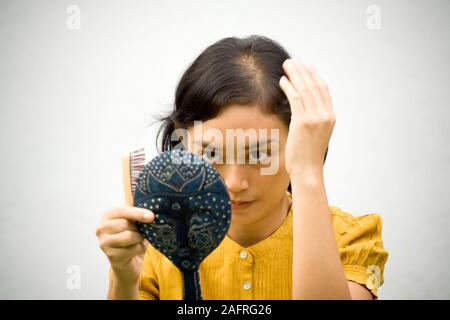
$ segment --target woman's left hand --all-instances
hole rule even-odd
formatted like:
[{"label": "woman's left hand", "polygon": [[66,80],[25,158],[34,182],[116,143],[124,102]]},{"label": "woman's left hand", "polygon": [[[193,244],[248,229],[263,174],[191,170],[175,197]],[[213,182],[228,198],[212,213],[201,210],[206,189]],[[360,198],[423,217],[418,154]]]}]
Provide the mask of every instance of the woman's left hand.
[{"label": "woman's left hand", "polygon": [[289,101],[291,109],[291,117],[285,153],[285,163],[287,172],[290,176],[308,174],[306,173],[321,171],[323,167],[325,152],[329,143],[335,123],[335,115],[332,107],[332,103],[328,88],[319,76],[314,68],[302,64],[295,59],[288,59],[284,62],[282,67],[287,77],[283,75],[280,79],[279,84],[286,95]]}]

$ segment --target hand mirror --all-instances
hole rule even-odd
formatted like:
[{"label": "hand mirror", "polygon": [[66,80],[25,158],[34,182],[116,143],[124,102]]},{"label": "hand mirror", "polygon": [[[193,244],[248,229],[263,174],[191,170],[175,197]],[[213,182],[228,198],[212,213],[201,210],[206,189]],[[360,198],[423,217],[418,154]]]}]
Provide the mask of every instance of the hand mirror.
[{"label": "hand mirror", "polygon": [[228,192],[222,177],[210,163],[192,153],[178,149],[161,153],[144,166],[144,170],[140,173],[134,194],[134,206],[149,209],[155,213],[155,220],[150,223],[137,222],[139,232],[159,251],[170,260],[182,272],[183,282],[183,299],[188,300],[202,300],[198,270],[200,264],[221,242],[227,233],[231,222],[231,204]]}]

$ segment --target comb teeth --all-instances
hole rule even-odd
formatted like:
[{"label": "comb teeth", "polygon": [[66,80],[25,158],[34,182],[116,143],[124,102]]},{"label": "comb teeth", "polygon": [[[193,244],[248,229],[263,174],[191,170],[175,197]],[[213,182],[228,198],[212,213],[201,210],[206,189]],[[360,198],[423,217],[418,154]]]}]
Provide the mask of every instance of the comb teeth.
[{"label": "comb teeth", "polygon": [[145,164],[145,150],[146,149],[143,148],[130,152],[130,176],[132,193],[134,194],[138,181],[140,173],[144,170]]}]

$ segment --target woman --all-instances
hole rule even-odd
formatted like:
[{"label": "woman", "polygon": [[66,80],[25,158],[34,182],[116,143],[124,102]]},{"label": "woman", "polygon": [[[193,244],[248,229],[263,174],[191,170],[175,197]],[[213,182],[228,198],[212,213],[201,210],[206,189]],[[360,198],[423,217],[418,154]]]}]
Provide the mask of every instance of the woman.
[{"label": "woman", "polygon": [[[194,121],[202,120],[202,134],[209,129],[217,130],[225,135],[226,129],[249,129],[278,130],[277,147],[247,152],[249,158],[256,154],[257,164],[213,163],[225,181],[232,203],[232,220],[228,234],[219,246],[202,262],[199,272],[204,299],[377,299],[377,289],[383,282],[384,265],[388,257],[381,238],[382,221],[378,214],[354,216],[328,204],[324,183],[323,168],[335,120],[328,88],[314,69],[290,58],[287,52],[273,40],[260,36],[252,36],[242,39],[233,37],[220,40],[204,50],[189,67],[181,78],[176,91],[175,108],[163,121],[162,151],[173,149],[177,143],[171,139],[175,129],[185,129],[194,136]],[[145,241],[137,231],[134,221],[151,222],[154,217],[152,212],[134,207],[122,207],[106,212],[97,231],[101,247],[111,262],[109,299],[182,299],[181,272],[166,258]],[[276,174],[262,175],[260,169],[268,164],[259,159],[278,159]],[[193,140],[183,141],[187,150],[195,153]]]}]

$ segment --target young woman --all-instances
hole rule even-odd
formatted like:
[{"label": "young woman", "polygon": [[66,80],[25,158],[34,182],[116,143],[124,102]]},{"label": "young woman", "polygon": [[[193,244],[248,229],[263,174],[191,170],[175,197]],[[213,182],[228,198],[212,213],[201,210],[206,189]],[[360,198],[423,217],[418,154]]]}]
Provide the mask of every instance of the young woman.
[{"label": "young woman", "polygon": [[[222,242],[201,264],[199,274],[204,299],[377,299],[377,290],[383,282],[384,265],[388,257],[381,236],[382,221],[378,214],[354,216],[328,204],[324,181],[324,164],[335,121],[331,98],[327,87],[314,68],[302,64],[293,58],[275,41],[261,36],[251,36],[243,39],[233,37],[220,40],[204,50],[183,74],[176,91],[175,108],[162,122],[162,151],[171,150],[177,143],[170,138],[175,129],[184,128],[193,135],[194,121],[202,121],[202,133],[209,129],[219,130],[225,138],[227,129],[262,129],[266,130],[277,129],[279,133],[276,148],[256,149],[256,159],[278,157],[278,169],[275,174],[262,175],[260,169],[268,164],[258,160],[256,164],[214,163],[225,182],[232,202],[232,219],[229,232]],[[111,263],[108,299],[182,299],[181,273],[170,261],[145,241],[137,231],[134,221],[151,222],[154,217],[152,212],[134,207],[120,207],[106,212],[96,232],[102,249]],[[185,140],[186,150],[194,152],[194,143]]]}]

